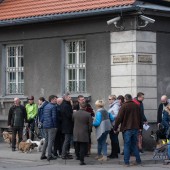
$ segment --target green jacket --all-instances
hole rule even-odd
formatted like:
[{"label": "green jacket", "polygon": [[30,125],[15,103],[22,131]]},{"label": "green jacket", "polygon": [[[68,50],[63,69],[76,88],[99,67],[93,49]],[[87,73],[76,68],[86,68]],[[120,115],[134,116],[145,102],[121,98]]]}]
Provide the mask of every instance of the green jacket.
[{"label": "green jacket", "polygon": [[28,120],[28,121],[35,118],[36,117],[38,112],[38,108],[37,104],[33,103],[34,104],[28,104],[30,103],[26,104],[27,120]]}]

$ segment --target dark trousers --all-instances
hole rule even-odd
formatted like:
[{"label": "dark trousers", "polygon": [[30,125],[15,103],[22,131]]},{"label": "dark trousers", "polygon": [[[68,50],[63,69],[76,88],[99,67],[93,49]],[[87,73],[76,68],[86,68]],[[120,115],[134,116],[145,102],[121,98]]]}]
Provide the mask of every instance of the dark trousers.
[{"label": "dark trousers", "polygon": [[84,142],[75,142],[75,150],[77,158],[79,158],[81,162],[84,162],[84,158],[86,153],[88,143]]},{"label": "dark trousers", "polygon": [[35,124],[35,120],[33,119],[31,120],[29,120],[28,123],[27,131],[26,136],[27,134],[27,139],[31,139],[33,142],[34,138]]},{"label": "dark trousers", "polygon": [[18,133],[18,144],[22,141],[23,129],[23,127],[13,127],[12,130],[12,148],[14,148],[15,150],[16,146],[16,136]]},{"label": "dark trousers", "polygon": [[64,142],[62,148],[62,157],[68,156],[67,155],[67,151],[68,153],[70,143],[72,139],[72,134],[64,134]]},{"label": "dark trousers", "polygon": [[119,152],[120,154],[120,149],[118,137],[118,132],[116,135],[111,129],[110,133],[111,147],[111,154],[112,156],[116,156],[117,158],[118,154]]},{"label": "dark trousers", "polygon": [[[54,147],[53,154],[57,156],[59,154],[60,156],[62,153],[62,148],[64,140],[64,134],[62,134],[61,130],[57,130],[57,131],[54,143]],[[58,153],[57,152],[58,150]]]}]

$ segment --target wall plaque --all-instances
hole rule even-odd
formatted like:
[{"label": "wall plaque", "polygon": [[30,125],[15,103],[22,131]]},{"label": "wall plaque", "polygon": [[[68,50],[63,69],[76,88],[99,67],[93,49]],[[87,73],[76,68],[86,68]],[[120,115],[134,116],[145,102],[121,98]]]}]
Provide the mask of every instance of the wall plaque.
[{"label": "wall plaque", "polygon": [[113,63],[124,63],[133,62],[134,60],[134,56],[132,55],[122,55],[118,56],[113,56]]},{"label": "wall plaque", "polygon": [[152,63],[152,55],[138,55],[138,62],[143,63]]}]

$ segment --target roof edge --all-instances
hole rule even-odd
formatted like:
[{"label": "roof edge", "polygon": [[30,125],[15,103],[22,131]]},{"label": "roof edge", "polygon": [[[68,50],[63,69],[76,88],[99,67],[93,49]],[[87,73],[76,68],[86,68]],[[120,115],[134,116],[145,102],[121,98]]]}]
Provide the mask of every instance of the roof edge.
[{"label": "roof edge", "polygon": [[130,6],[122,7],[115,7],[104,9],[90,10],[86,11],[76,12],[60,14],[49,15],[39,16],[25,18],[21,18],[9,20],[0,20],[0,27],[11,26],[20,25],[36,23],[39,23],[53,21],[62,20],[78,18],[92,16],[102,15],[116,13],[128,12],[138,10],[139,8],[138,6],[128,5]]}]

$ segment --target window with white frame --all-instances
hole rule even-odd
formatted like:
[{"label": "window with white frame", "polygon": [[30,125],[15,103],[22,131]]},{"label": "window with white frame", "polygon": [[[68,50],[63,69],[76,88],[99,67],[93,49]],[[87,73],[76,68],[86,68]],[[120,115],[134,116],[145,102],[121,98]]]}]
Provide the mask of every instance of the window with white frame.
[{"label": "window with white frame", "polygon": [[72,93],[85,93],[86,91],[86,44],[85,40],[74,40],[72,41],[66,41],[66,46],[65,44],[66,50],[66,56],[65,69],[66,77],[66,91],[68,91]]},{"label": "window with white frame", "polygon": [[6,46],[6,54],[7,58],[6,67],[6,94],[24,94],[24,62],[23,49],[23,45],[9,45],[11,46]]}]

